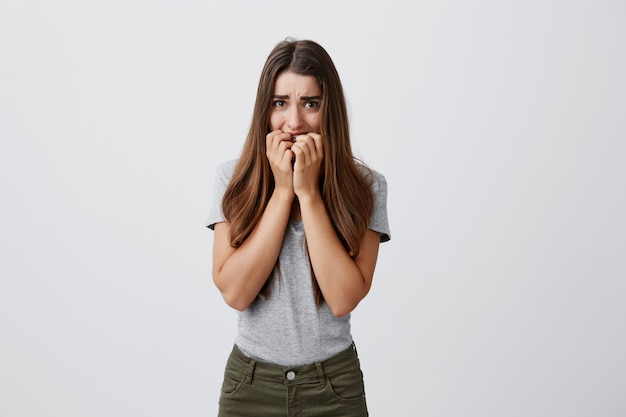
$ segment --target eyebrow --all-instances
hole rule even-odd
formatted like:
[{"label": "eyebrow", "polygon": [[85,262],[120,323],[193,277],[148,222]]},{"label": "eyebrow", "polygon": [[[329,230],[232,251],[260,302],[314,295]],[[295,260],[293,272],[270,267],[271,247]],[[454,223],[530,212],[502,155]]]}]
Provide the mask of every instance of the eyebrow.
[{"label": "eyebrow", "polygon": [[[323,97],[319,96],[303,96],[299,99],[302,101],[315,100],[319,100]],[[286,100],[289,99],[289,96],[287,95],[273,95],[273,98],[282,100]]]}]

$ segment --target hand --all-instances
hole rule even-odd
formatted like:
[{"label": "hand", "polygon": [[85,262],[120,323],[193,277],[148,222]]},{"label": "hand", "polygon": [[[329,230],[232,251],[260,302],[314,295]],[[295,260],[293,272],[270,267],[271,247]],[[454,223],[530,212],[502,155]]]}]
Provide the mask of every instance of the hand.
[{"label": "hand", "polygon": [[319,193],[319,181],[322,169],[324,154],[323,143],[321,135],[316,133],[308,133],[296,137],[291,149],[295,157],[293,185],[295,194],[300,198],[312,196]]},{"label": "hand", "polygon": [[294,155],[291,149],[294,144],[290,134],[278,130],[274,130],[266,135],[266,154],[274,177],[275,185],[275,190],[286,191],[292,194],[294,193],[293,182],[293,170],[292,163]]}]

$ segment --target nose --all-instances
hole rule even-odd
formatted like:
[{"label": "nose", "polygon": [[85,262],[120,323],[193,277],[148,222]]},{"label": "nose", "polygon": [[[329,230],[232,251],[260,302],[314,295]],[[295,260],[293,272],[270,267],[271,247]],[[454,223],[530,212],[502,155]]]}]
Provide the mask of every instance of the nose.
[{"label": "nose", "polygon": [[289,109],[289,113],[287,119],[287,124],[288,128],[292,131],[297,131],[301,127],[303,123],[303,119],[298,106],[293,106]]}]

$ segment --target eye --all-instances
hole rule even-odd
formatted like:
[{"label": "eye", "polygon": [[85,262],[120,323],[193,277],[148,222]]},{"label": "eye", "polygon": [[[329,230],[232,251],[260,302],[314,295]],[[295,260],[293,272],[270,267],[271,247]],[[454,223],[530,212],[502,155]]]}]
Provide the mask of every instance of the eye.
[{"label": "eye", "polygon": [[304,105],[305,108],[308,109],[318,109],[320,105],[318,101],[307,101]]},{"label": "eye", "polygon": [[286,106],[286,102],[283,100],[275,100],[273,103],[273,105],[274,107],[281,108]]}]

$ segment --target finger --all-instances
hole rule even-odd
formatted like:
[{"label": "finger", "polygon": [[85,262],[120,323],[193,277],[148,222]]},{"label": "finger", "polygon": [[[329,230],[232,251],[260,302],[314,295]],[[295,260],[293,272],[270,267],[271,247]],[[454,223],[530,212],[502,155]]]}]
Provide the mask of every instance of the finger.
[{"label": "finger", "polygon": [[291,168],[292,164],[294,160],[294,154],[291,150],[287,150],[283,155],[281,159],[281,166],[282,166],[286,168]]},{"label": "finger", "polygon": [[268,148],[273,142],[275,137],[281,133],[283,132],[279,130],[275,130],[270,132],[266,135],[266,144]]},{"label": "finger", "polygon": [[281,132],[279,131],[272,131],[266,135],[266,154],[269,159],[273,153],[275,149],[275,142],[274,138]]},{"label": "finger", "polygon": [[278,158],[282,158],[282,154],[286,152],[292,145],[292,143],[289,139],[291,136],[280,131],[276,131],[268,133],[266,141],[266,153],[269,158],[273,158],[272,154],[273,155],[279,154]]},{"label": "finger", "polygon": [[315,152],[319,157],[322,157],[324,148],[323,142],[321,134],[311,132],[311,133],[307,134],[312,138],[314,146]]},{"label": "finger", "polygon": [[266,146],[269,147],[273,145],[276,145],[282,141],[291,141],[291,136],[287,133],[285,133],[279,130],[276,130],[271,132],[266,135]]},{"label": "finger", "polygon": [[296,160],[299,164],[299,166],[303,166],[307,161],[310,161],[310,154],[309,147],[303,139],[299,139],[292,147],[292,151],[294,152]]},{"label": "finger", "polygon": [[317,161],[317,156],[316,146],[312,137],[307,135],[297,139],[299,140],[295,143],[299,145],[301,149],[306,161],[313,163]]}]

